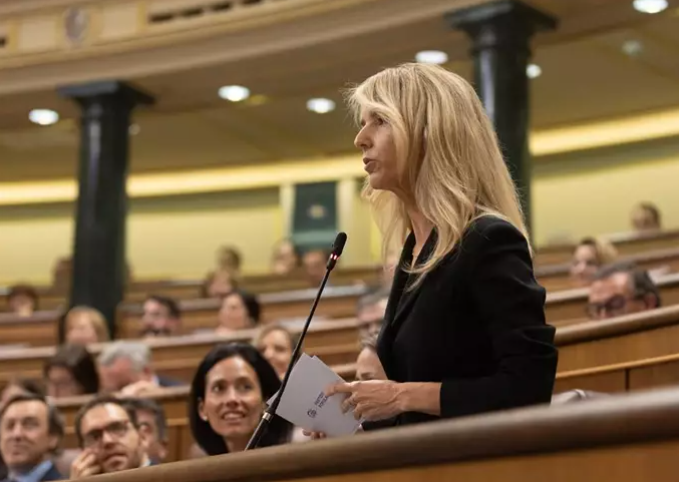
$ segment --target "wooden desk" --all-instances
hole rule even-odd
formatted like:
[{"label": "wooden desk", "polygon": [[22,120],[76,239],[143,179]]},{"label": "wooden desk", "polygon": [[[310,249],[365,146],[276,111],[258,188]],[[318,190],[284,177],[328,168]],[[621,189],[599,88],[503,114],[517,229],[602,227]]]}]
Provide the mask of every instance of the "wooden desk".
[{"label": "wooden desk", "polygon": [[577,370],[640,360],[679,353],[679,305],[664,308],[602,321],[591,321],[558,328],[555,341],[559,349],[559,372]]},{"label": "wooden desk", "polygon": [[[624,257],[619,261],[628,261],[636,263],[641,269],[648,270],[652,270],[660,268],[666,268],[671,272],[679,272],[679,249],[675,248],[671,248],[645,252],[637,253]],[[572,289],[572,282],[570,278],[570,271],[571,263],[570,262],[555,265],[541,266],[536,266],[535,271],[538,282],[550,293]]]},{"label": "wooden desk", "polygon": [[[563,326],[572,324],[576,322],[586,321],[587,317],[586,311],[588,300],[588,290],[585,288],[552,293],[548,293],[545,307],[545,311],[547,322],[555,326]],[[662,302],[662,306],[667,306],[679,304],[679,273],[675,273],[666,275],[656,281],[660,294]]]},{"label": "wooden desk", "polygon": [[[675,248],[679,243],[679,230],[670,230],[654,233],[638,233],[632,232],[609,235],[605,237],[613,243],[621,256],[626,256],[650,251]],[[558,244],[560,245],[545,246],[538,248],[534,257],[534,262],[535,266],[542,266],[555,265],[569,262],[576,245],[572,243]]]},{"label": "wooden desk", "polygon": [[[158,280],[134,281],[128,287],[125,294],[125,302],[142,303],[148,295],[154,294],[168,296],[178,300],[191,300],[200,298],[203,294],[204,279],[190,279],[186,280]],[[244,276],[240,284],[242,289],[258,294],[283,292],[309,289],[309,284],[300,270],[292,275],[283,275],[265,274]],[[331,281],[334,286],[350,286],[359,284],[368,285],[377,284],[381,274],[381,266],[374,265],[360,267],[338,268],[331,274]],[[51,310],[61,308],[66,304],[66,293],[48,286],[37,287],[41,310]],[[0,287],[0,298],[7,293],[7,288]]]},{"label": "wooden desk", "polygon": [[[290,292],[262,294],[259,298],[262,308],[262,323],[288,319],[295,319],[306,318],[311,308],[317,290],[303,290]],[[363,286],[327,287],[316,310],[315,318],[347,318],[355,315],[357,300],[367,292],[367,288]],[[197,299],[179,302],[182,313],[182,332],[186,334],[195,332],[199,330],[214,330],[217,325],[217,314],[221,305],[221,299]],[[124,304],[119,308],[118,317],[119,338],[138,338],[141,324],[142,308],[140,304]]]},{"label": "wooden desk", "polygon": [[7,313],[0,313],[0,343],[3,345],[24,345],[29,344],[35,346],[47,346],[56,344],[58,337],[58,322],[61,312],[55,311],[40,311],[33,314],[33,316],[26,318]]},{"label": "wooden desk", "polygon": [[586,369],[562,372],[557,375],[555,393],[578,388],[586,390],[609,393],[613,393],[651,389],[669,386],[675,386],[679,384],[679,354],[652,358]]},{"label": "wooden desk", "polygon": [[[403,427],[311,443],[292,444],[253,451],[162,465],[105,476],[106,482],[146,482],[151,479],[166,482],[248,482],[255,481],[356,482],[368,480],[376,482],[402,482],[418,480],[481,482],[600,482],[605,479],[620,482],[676,482],[676,454],[679,449],[679,389],[548,407],[543,406],[415,426]],[[184,414],[179,406],[172,416]]]},{"label": "wooden desk", "polygon": [[[256,335],[256,330],[244,330],[235,334],[225,335],[204,334],[179,337],[146,340],[152,349],[153,365],[159,374],[187,382],[191,380],[196,367],[208,351],[217,344],[232,341],[249,341]],[[357,320],[345,319],[328,322],[318,321],[313,324],[308,333],[304,349],[309,354],[316,355],[330,365],[339,365],[355,362],[359,349],[359,333]],[[43,365],[56,351],[55,347],[40,347],[0,352],[0,388],[17,376],[41,381]],[[105,343],[88,347],[95,357],[104,348]],[[301,326],[290,327],[295,334],[301,331]]]}]

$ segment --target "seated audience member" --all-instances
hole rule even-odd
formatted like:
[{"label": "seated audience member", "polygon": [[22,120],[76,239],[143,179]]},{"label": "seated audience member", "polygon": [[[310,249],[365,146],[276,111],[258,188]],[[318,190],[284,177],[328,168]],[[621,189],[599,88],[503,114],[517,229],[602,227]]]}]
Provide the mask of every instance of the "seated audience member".
[{"label": "seated audience member", "polygon": [[596,274],[590,288],[588,312],[591,319],[605,319],[652,309],[660,307],[660,296],[656,286],[645,271],[637,269],[633,263],[619,263],[604,267]]},{"label": "seated audience member", "polygon": [[173,336],[179,334],[179,330],[181,325],[181,313],[178,304],[171,298],[158,295],[152,295],[147,298],[143,304],[142,325],[142,335],[148,337],[154,337]]},{"label": "seated audience member", "polygon": [[368,336],[362,340],[362,348],[357,359],[356,366],[356,379],[360,381],[379,380],[386,380],[387,378],[381,363],[377,354],[376,343],[377,339],[376,336]]},{"label": "seated audience member", "polygon": [[58,398],[88,394],[96,394],[99,390],[99,376],[94,359],[85,347],[81,345],[69,345],[60,346],[55,355],[46,362],[43,369],[43,374],[46,384],[48,397]]},{"label": "seated audience member", "polygon": [[160,464],[166,459],[168,452],[168,433],[167,422],[165,412],[162,406],[154,400],[146,398],[130,398],[124,400],[125,404],[135,412],[137,419],[140,432],[144,432],[146,437],[146,452],[153,464]]},{"label": "seated audience member", "polygon": [[661,215],[658,207],[651,203],[647,202],[642,202],[633,209],[631,217],[633,229],[639,232],[649,232],[661,230],[662,226],[661,219]]},{"label": "seated audience member", "polygon": [[64,434],[63,422],[55,408],[49,405],[43,397],[36,395],[19,395],[10,399],[0,413],[0,452],[7,468],[7,481],[34,482],[61,480],[62,476],[55,467],[52,458],[58,449]]},{"label": "seated audience member", "polygon": [[64,293],[70,288],[73,270],[73,261],[71,257],[64,257],[57,260],[53,270],[53,288],[59,292]]},{"label": "seated audience member", "polygon": [[300,254],[293,242],[289,239],[283,239],[274,247],[272,256],[271,269],[272,273],[279,275],[287,275],[295,272],[300,267]]},{"label": "seated audience member", "polygon": [[22,317],[28,317],[32,316],[34,312],[38,310],[38,295],[34,288],[28,285],[16,285],[11,287],[10,288],[7,297],[7,305],[10,312]]},{"label": "seated audience member", "polygon": [[150,391],[154,391],[160,387],[178,386],[182,383],[155,374],[151,365],[151,350],[144,342],[119,341],[106,346],[99,355],[98,360],[101,387],[104,392],[116,392],[120,391],[123,396],[134,397]]},{"label": "seated audience member", "polygon": [[[280,381],[274,369],[253,346],[243,343],[231,343],[217,346],[208,353],[199,366],[192,381],[189,402],[189,419],[192,436],[207,455],[216,455],[243,451],[261,419],[267,400],[276,393],[280,386]],[[260,448],[287,443],[291,435],[292,426],[279,417],[274,417],[260,443]]]},{"label": "seated audience member", "polygon": [[64,339],[65,343],[78,344],[86,345],[92,343],[101,343],[109,341],[110,339],[106,321],[102,313],[96,309],[84,306],[77,306],[68,311],[64,319]]},{"label": "seated audience member", "polygon": [[204,283],[202,290],[202,298],[222,298],[238,288],[236,281],[230,273],[222,271],[217,271],[209,274]]},{"label": "seated audience member", "polygon": [[71,468],[71,479],[75,479],[149,466],[151,462],[146,452],[146,434],[140,430],[135,411],[126,405],[124,401],[110,397],[95,398],[83,406],[76,415],[75,424],[75,430],[82,452],[73,462]]},{"label": "seated audience member", "polygon": [[218,326],[216,330],[217,334],[227,334],[238,330],[252,328],[258,323],[260,319],[261,307],[256,297],[249,293],[239,290],[232,292],[223,298],[220,310],[218,314]]},{"label": "seated audience member", "polygon": [[326,266],[330,252],[322,249],[313,249],[304,253],[302,257],[302,264],[305,276],[311,288],[317,288],[321,283],[326,272]]},{"label": "seated audience member", "polygon": [[36,395],[44,398],[44,391],[38,383],[25,379],[17,378],[10,381],[1,392],[0,397],[0,409],[5,406],[8,401],[13,398],[20,395]]},{"label": "seated audience member", "polygon": [[360,328],[361,336],[369,336],[373,334],[379,334],[386,309],[389,293],[385,291],[376,291],[362,296],[358,301],[356,314]]},{"label": "seated audience member", "polygon": [[281,325],[275,324],[269,324],[260,331],[253,342],[253,344],[270,364],[278,374],[279,378],[283,378],[292,358],[293,351],[298,339],[288,329]]},{"label": "seated audience member", "polygon": [[221,246],[218,252],[217,259],[217,271],[231,274],[235,279],[240,278],[242,258],[240,253],[234,246]]},{"label": "seated audience member", "polygon": [[613,245],[607,240],[592,237],[588,237],[581,240],[575,249],[572,259],[570,270],[571,280],[575,286],[589,286],[598,269],[615,261],[617,257],[617,251]]}]

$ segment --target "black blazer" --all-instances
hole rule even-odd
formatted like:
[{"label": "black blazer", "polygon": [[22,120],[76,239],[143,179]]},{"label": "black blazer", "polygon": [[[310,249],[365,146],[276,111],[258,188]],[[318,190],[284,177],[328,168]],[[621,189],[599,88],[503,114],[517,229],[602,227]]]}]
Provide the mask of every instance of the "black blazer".
[{"label": "black blazer", "polygon": [[[535,281],[527,241],[512,224],[496,217],[484,216],[473,222],[465,232],[460,243],[411,292],[406,289],[416,276],[406,274],[402,267],[411,265],[415,238],[411,232],[404,246],[396,273],[377,346],[379,357],[389,379],[398,382],[442,382],[440,395],[441,417],[448,418],[550,402],[559,354],[553,344],[555,329],[545,324],[544,312],[545,290]],[[399,415],[391,424],[407,424],[439,419],[433,416],[412,412]],[[416,263],[422,264],[432,253],[436,239],[435,229],[425,244]],[[364,424],[365,429],[377,428],[391,423]]]}]

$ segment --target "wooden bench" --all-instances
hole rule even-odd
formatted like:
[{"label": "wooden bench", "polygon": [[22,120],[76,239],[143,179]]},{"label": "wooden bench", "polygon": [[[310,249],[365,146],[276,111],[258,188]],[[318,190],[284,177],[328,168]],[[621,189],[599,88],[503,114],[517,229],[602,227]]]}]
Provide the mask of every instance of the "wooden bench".
[{"label": "wooden bench", "polygon": [[[199,298],[203,295],[204,278],[191,280],[159,280],[137,281],[132,282],[126,291],[125,302],[139,303],[144,301],[148,295],[153,294],[167,296],[180,300],[191,300]],[[290,275],[265,274],[245,276],[241,282],[242,289],[258,294],[282,292],[309,289],[309,284],[301,271]],[[339,268],[331,274],[330,282],[335,286],[370,285],[378,283],[382,269],[378,264],[360,267],[344,268]],[[66,305],[67,294],[62,290],[46,286],[36,287],[39,297],[40,309],[45,310],[57,309]],[[7,294],[8,288],[0,288],[0,298]],[[0,305],[4,307],[4,301]]]},{"label": "wooden bench", "polygon": [[[217,344],[232,341],[250,341],[257,330],[244,330],[237,333],[226,335],[203,334],[147,340],[152,350],[153,366],[159,374],[174,378],[189,383],[198,364],[209,350]],[[339,365],[352,363],[356,360],[359,349],[359,326],[356,320],[348,319],[329,322],[317,321],[310,328],[304,347],[305,352],[316,355],[329,365]],[[0,387],[4,386],[16,376],[41,381],[43,365],[56,351],[56,347],[39,347],[0,352]],[[95,356],[104,348],[105,344],[90,345],[90,350]],[[290,327],[294,333],[301,331],[301,325]]]},{"label": "wooden bench", "polygon": [[[584,288],[551,293],[548,293],[545,308],[545,313],[547,322],[555,326],[562,326],[580,322],[587,320],[588,289]],[[656,284],[660,292],[663,306],[667,306],[679,304],[679,273],[672,273],[664,276],[656,280]]]},{"label": "wooden bench", "polygon": [[555,392],[576,389],[590,390],[599,392],[612,393],[650,389],[679,384],[679,353],[671,355],[585,369],[562,372],[557,375]]},{"label": "wooden bench", "polygon": [[[624,257],[619,261],[628,261],[633,262],[638,265],[641,269],[648,270],[653,270],[661,268],[666,268],[671,272],[679,272],[679,249],[675,248],[665,249],[639,253]],[[539,283],[549,292],[555,292],[572,289],[572,281],[570,277],[570,272],[571,262],[561,264],[548,266],[536,266],[535,273]]]},{"label": "wooden bench", "polygon": [[[657,250],[676,248],[679,243],[679,230],[668,230],[655,233],[637,233],[633,232],[610,235],[605,237],[613,243],[621,256],[627,256],[635,254]],[[537,249],[534,258],[534,262],[535,266],[543,266],[556,265],[569,262],[576,246],[574,243],[563,243],[563,244],[544,246]]]},{"label": "wooden bench", "polygon": [[[676,478],[676,454],[679,449],[679,390],[674,389],[556,406],[542,406],[415,426],[410,426],[309,443],[291,444],[254,451],[160,465],[106,476],[107,482],[146,482],[151,479],[166,482],[222,482],[271,481],[357,482],[367,480],[378,482],[403,482],[417,480],[463,480],[467,482],[600,482],[605,479],[620,482],[674,482]],[[187,408],[180,403],[171,406],[169,400],[163,400],[170,418],[174,444],[170,453],[182,452],[190,435],[181,423]]]},{"label": "wooden bench", "polygon": [[[262,323],[288,319],[295,319],[306,318],[310,310],[317,290],[301,290],[289,292],[264,294],[259,297],[262,308]],[[326,287],[316,311],[315,318],[347,318],[355,315],[357,300],[367,292],[367,288],[363,286]],[[182,333],[191,333],[201,330],[213,330],[218,326],[217,315],[222,301],[218,299],[198,299],[179,302],[182,313]],[[141,304],[126,304],[119,307],[118,318],[118,336],[124,338],[138,338],[141,324],[142,308]]]},{"label": "wooden bench", "polygon": [[[24,318],[11,314],[0,314],[0,345],[51,346],[58,344],[58,330],[59,320],[63,313],[59,310],[37,311],[33,316]],[[280,320],[306,318],[312,304],[315,293],[314,289],[289,292],[264,294],[260,298],[263,308],[263,323]],[[324,318],[332,319],[354,317],[358,299],[367,292],[366,286],[327,287],[318,306],[315,317],[316,321],[320,321]],[[217,315],[221,302],[216,299],[198,299],[179,302],[183,313],[180,334],[192,334],[198,332],[213,332],[217,325]],[[138,338],[140,333],[141,304],[124,304],[119,309],[117,338]]]},{"label": "wooden bench", "polygon": [[607,320],[585,322],[557,328],[555,342],[559,349],[559,372],[585,369],[640,360],[679,353],[679,305],[668,307]]}]

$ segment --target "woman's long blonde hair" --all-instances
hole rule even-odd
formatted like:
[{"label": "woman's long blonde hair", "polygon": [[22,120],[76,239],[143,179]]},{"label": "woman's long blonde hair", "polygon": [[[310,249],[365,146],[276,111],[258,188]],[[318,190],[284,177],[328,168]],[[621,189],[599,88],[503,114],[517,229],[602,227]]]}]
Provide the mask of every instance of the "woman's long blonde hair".
[{"label": "woman's long blonde hair", "polygon": [[504,161],[494,129],[472,86],[460,76],[435,65],[408,63],[383,70],[347,92],[348,105],[358,120],[363,110],[383,118],[392,128],[398,160],[399,197],[389,191],[378,191],[371,188],[367,180],[363,193],[370,203],[383,236],[385,252],[397,242],[402,244],[411,226],[407,211],[409,206],[415,209],[436,227],[437,239],[433,252],[427,262],[411,272],[426,275],[459,243],[466,228],[478,217],[492,215],[507,220],[528,238],[515,187]]}]

